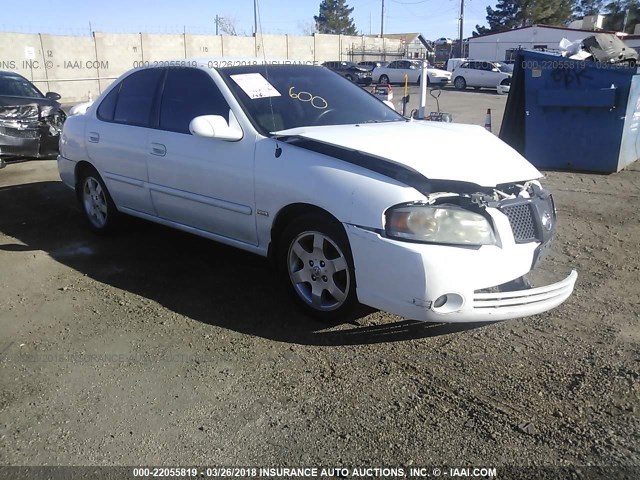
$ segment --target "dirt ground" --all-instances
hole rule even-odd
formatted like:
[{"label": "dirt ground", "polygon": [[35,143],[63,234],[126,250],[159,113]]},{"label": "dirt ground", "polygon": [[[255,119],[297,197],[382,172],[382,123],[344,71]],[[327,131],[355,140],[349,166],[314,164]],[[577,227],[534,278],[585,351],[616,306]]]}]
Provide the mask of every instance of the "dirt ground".
[{"label": "dirt ground", "polygon": [[[551,255],[542,263],[540,275],[560,279],[576,268],[580,275],[574,295],[563,305],[545,315],[494,324],[457,326],[411,322],[382,312],[369,313],[354,323],[326,327],[296,312],[266,260],[180,232],[132,219],[116,237],[93,236],[86,228],[72,193],[59,181],[55,161],[32,161],[8,165],[0,174],[0,465],[312,465],[321,466],[400,465],[639,466],[640,458],[640,167],[637,163],[619,174],[605,175],[548,172],[545,185],[554,192],[559,214],[559,230]],[[488,102],[504,102],[503,97],[487,94]]]}]

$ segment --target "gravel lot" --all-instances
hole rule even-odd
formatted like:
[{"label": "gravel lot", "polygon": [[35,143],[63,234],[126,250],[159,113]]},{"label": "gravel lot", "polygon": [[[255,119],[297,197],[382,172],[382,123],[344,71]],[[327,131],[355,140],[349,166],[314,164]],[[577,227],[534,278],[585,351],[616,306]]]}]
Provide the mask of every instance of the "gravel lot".
[{"label": "gravel lot", "polygon": [[[546,184],[555,194],[560,223],[557,239],[538,276],[558,280],[575,267],[580,274],[574,295],[562,306],[548,314],[497,324],[456,326],[410,322],[382,312],[364,312],[357,322],[326,327],[297,313],[266,260],[189,235],[132,219],[117,237],[95,237],[85,227],[73,194],[59,182],[55,161],[32,161],[8,165],[0,174],[0,465],[323,465],[327,466],[404,465],[639,466],[640,458],[640,164],[616,175],[547,172]],[[506,99],[492,93],[446,91],[441,98],[441,109],[454,113],[454,120],[483,124],[486,108],[496,108],[495,131]]]}]

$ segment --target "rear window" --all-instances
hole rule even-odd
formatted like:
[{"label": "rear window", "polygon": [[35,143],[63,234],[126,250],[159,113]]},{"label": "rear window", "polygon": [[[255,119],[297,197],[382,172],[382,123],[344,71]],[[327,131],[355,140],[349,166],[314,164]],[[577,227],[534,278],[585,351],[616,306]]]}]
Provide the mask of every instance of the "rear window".
[{"label": "rear window", "polygon": [[97,111],[97,115],[99,119],[107,121],[113,121],[114,113],[118,95],[122,82],[113,88],[100,104]]}]

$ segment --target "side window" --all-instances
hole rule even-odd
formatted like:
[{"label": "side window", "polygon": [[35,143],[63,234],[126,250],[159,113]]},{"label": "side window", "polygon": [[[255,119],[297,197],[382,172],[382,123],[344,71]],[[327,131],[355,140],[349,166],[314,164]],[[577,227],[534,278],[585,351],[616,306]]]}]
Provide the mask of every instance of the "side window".
[{"label": "side window", "polygon": [[113,88],[100,104],[97,111],[97,115],[99,119],[107,121],[113,121],[115,108],[118,95],[120,89],[123,82],[121,82]]},{"label": "side window", "polygon": [[219,115],[228,120],[229,106],[211,77],[203,71],[191,68],[182,68],[178,69],[169,69],[167,75],[160,108],[160,129],[189,134],[189,124],[193,118],[202,115]]},{"label": "side window", "polygon": [[123,80],[118,97],[113,120],[116,122],[140,126],[149,126],[153,100],[157,90],[158,83],[164,72],[162,69],[145,69],[134,73]]},{"label": "side window", "polygon": [[393,69],[397,68],[397,62],[393,61],[395,62],[391,62],[387,67],[388,68]]}]

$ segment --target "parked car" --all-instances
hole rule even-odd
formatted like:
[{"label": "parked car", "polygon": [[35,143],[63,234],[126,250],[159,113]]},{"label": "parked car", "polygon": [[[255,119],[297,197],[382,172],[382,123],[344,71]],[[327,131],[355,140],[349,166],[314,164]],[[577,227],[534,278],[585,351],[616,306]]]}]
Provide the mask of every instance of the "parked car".
[{"label": "parked car", "polygon": [[17,73],[5,71],[0,71],[0,157],[29,157],[38,158],[57,154],[60,133],[66,116],[59,103],[60,95],[54,92],[49,92],[45,95],[27,79]]},{"label": "parked car", "polygon": [[128,214],[209,238],[272,259],[293,297],[308,312],[322,319],[346,318],[358,302],[415,320],[446,322],[495,321],[542,313],[561,304],[572,292],[577,275],[574,271],[562,281],[534,289],[517,280],[529,272],[548,249],[556,228],[556,213],[552,195],[539,184],[540,172],[500,139],[478,126],[410,120],[396,113],[368,92],[321,67],[295,65],[253,65],[210,69],[205,62],[193,67],[177,68],[154,67],[131,70],[112,83],[85,114],[69,117],[64,126],[58,165],[62,181],[75,191],[90,229],[100,233],[111,231],[122,214]]},{"label": "parked car", "polygon": [[354,62],[340,61],[330,61],[322,63],[322,65],[327,68],[338,73],[350,81],[356,83],[364,85],[370,85],[372,82],[371,72],[365,68],[358,66]]},{"label": "parked car", "polygon": [[[422,60],[397,60],[391,62],[385,67],[379,67],[374,69],[372,73],[373,78],[382,84],[395,83],[405,83],[405,75],[410,83],[420,85],[422,70]],[[427,63],[427,85],[446,85],[451,80],[451,73],[443,70],[437,69]]]},{"label": "parked car", "polygon": [[434,44],[439,46],[444,45],[451,45],[453,42],[454,41],[450,38],[442,37],[434,41]]},{"label": "parked car", "polygon": [[502,62],[495,62],[471,60],[461,63],[452,73],[453,83],[456,89],[463,90],[467,87],[482,88],[491,88],[495,89],[500,93],[508,93],[508,88],[510,85],[513,72],[513,66]]},{"label": "parked car", "polygon": [[389,64],[389,62],[387,61],[362,61],[357,63],[357,65],[369,71],[373,71],[376,68],[383,67]]}]

